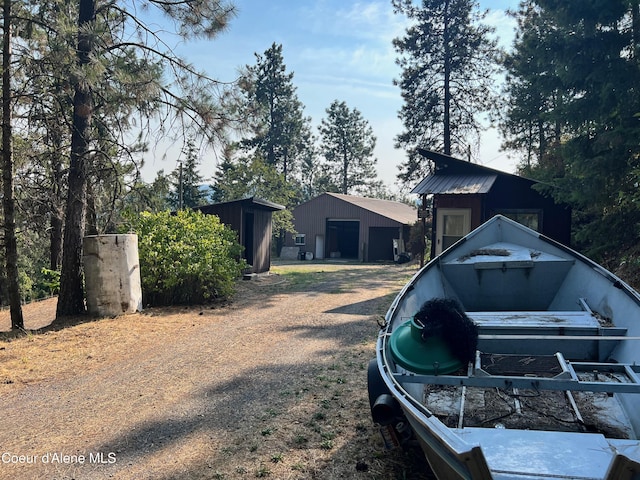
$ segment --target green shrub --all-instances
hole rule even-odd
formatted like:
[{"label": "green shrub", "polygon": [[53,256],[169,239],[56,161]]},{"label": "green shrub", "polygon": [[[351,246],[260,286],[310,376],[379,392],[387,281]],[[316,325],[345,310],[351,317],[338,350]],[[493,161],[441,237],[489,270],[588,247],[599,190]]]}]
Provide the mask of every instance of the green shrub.
[{"label": "green shrub", "polygon": [[27,273],[23,271],[18,271],[18,279],[20,295],[22,300],[26,300],[28,301],[33,299],[33,293],[34,283]]},{"label": "green shrub", "polygon": [[40,298],[54,295],[59,292],[60,284],[60,271],[48,269],[43,267],[40,271],[40,273],[36,278],[35,284],[36,298]]},{"label": "green shrub", "polygon": [[233,294],[235,281],[247,264],[240,258],[243,248],[239,245],[235,232],[221,223],[218,217],[184,209],[173,216],[169,211],[153,214],[144,211],[132,219],[130,227],[138,234],[140,264],[143,295],[146,304],[155,305],[188,304],[200,304],[229,298]]}]

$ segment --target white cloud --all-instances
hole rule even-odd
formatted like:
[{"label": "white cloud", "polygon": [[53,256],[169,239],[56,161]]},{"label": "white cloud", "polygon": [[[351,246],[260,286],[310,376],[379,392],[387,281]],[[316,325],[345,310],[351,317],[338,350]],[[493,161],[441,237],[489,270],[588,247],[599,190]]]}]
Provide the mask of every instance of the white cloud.
[{"label": "white cloud", "polygon": [[323,1],[315,2],[312,6],[305,6],[301,8],[300,13],[310,31],[314,35],[326,35],[331,37],[371,42],[382,44],[389,44],[393,38],[401,34],[405,26],[405,22],[402,17],[394,14],[389,1],[356,2],[345,7],[345,3],[334,1]]},{"label": "white cloud", "polygon": [[342,76],[331,74],[305,74],[297,77],[297,83],[301,88],[318,90],[319,89],[325,89],[332,96],[336,98],[338,92],[344,92],[349,94],[349,96],[361,96],[372,100],[376,98],[381,99],[390,100],[399,103],[399,90],[389,82],[388,83],[351,76]]},{"label": "white cloud", "polygon": [[308,46],[297,52],[296,63],[300,64],[297,70],[318,73],[323,73],[330,71],[348,77],[362,78],[391,84],[393,78],[399,76],[399,70],[395,63],[395,55],[392,50],[380,48],[366,43],[356,45]]},{"label": "white cloud", "polygon": [[514,38],[517,25],[517,20],[508,15],[505,10],[490,10],[484,21],[484,23],[495,28],[495,36],[497,37],[500,48],[510,49]]},{"label": "white cloud", "polygon": [[342,20],[342,26],[346,32],[351,30],[352,34],[368,40],[390,45],[392,39],[401,35],[406,27],[406,20],[401,16],[394,14],[389,1],[383,2],[357,2],[348,9],[341,9],[336,12],[336,16]]}]

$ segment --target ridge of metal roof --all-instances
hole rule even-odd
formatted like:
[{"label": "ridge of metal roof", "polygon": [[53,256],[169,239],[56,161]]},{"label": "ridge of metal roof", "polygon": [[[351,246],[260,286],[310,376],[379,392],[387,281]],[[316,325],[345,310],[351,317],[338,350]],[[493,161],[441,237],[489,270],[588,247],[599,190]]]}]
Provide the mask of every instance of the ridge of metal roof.
[{"label": "ridge of metal roof", "polygon": [[263,209],[268,210],[276,211],[280,210],[284,210],[287,208],[284,206],[255,196],[252,196],[239,199],[206,205],[197,208],[220,206],[222,205],[238,203],[239,204],[250,204],[255,205],[259,207],[263,207]]},{"label": "ridge of metal roof", "polygon": [[417,209],[407,204],[395,201],[366,197],[362,197],[329,192],[326,192],[322,195],[328,195],[372,212],[403,224],[411,223],[415,222],[417,215]]},{"label": "ridge of metal roof", "polygon": [[418,152],[424,157],[434,162],[436,171],[422,180],[410,193],[415,194],[453,194],[488,193],[498,176],[508,177],[533,184],[542,183],[536,180],[494,169],[433,151],[419,148]]}]

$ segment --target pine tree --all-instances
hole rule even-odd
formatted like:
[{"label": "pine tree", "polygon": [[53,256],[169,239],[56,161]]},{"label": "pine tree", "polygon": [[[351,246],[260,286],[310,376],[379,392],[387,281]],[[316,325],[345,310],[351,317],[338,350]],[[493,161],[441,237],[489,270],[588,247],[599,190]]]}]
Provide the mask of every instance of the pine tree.
[{"label": "pine tree", "polygon": [[557,32],[557,27],[547,13],[536,6],[532,1],[522,2],[516,17],[518,21],[518,27],[512,51],[505,55],[502,61],[507,71],[506,84],[504,90],[505,97],[509,99],[501,116],[500,128],[504,138],[503,147],[524,154],[521,167],[524,174],[530,174],[530,168],[536,164],[546,164],[551,167],[557,159],[557,152],[562,136],[564,124],[560,116],[551,113],[560,110],[565,101],[567,94],[556,72],[557,65],[556,52],[563,48],[561,36]]},{"label": "pine tree", "polygon": [[446,154],[467,154],[470,145],[478,145],[481,125],[478,115],[491,109],[497,102],[492,86],[497,49],[495,41],[490,39],[491,28],[480,23],[486,14],[478,11],[477,1],[471,0],[422,0],[420,6],[416,6],[413,0],[391,0],[395,13],[405,15],[411,22],[403,37],[394,39],[393,44],[399,55],[397,62],[402,69],[401,78],[393,82],[400,87],[404,103],[399,113],[405,130],[396,137],[396,147],[407,150],[408,158],[401,166],[398,178],[405,183],[421,178],[427,171],[417,151],[418,147],[441,151]]},{"label": "pine tree", "polygon": [[[155,30],[145,25],[132,10],[136,7],[108,1],[100,11],[101,15],[96,16],[96,0],[80,0],[77,27],[78,36],[75,60],[72,70],[72,85],[75,96],[65,222],[61,284],[56,317],[84,313],[82,258],[82,239],[86,228],[87,192],[91,175],[95,175],[94,160],[102,152],[98,134],[126,130],[130,125],[128,116],[118,117],[121,122],[98,115],[98,107],[108,108],[122,104],[111,97],[101,97],[99,86],[108,85],[122,94],[133,93],[137,101],[128,108],[142,112],[145,117],[154,117],[158,120],[159,130],[165,134],[175,125],[175,121],[182,122],[181,134],[190,129],[209,139],[217,138],[226,123],[215,97],[219,84],[198,72],[171,51],[159,51],[156,46],[163,45]],[[186,0],[177,2],[166,0],[155,0],[149,3],[175,24],[177,33],[186,40],[195,37],[212,38],[223,29],[234,12],[233,7],[225,2],[210,0]],[[161,77],[152,75],[164,70],[175,74],[175,83],[163,82]],[[144,60],[134,64],[139,67],[135,73],[121,69],[131,58]],[[154,39],[155,43],[131,43],[132,32],[138,32],[139,38]],[[122,86],[122,79],[129,85]]]},{"label": "pine tree", "polygon": [[194,139],[190,138],[183,152],[185,157],[184,161],[179,161],[179,166],[171,173],[171,188],[168,198],[169,203],[172,208],[178,210],[192,208],[204,205],[207,201],[208,196],[204,187],[204,179],[198,171],[198,153],[195,147]]},{"label": "pine tree", "polygon": [[377,175],[375,169],[376,160],[373,156],[376,140],[372,128],[357,109],[350,109],[344,101],[335,100],[326,111],[327,117],[323,119],[319,128],[321,139],[320,151],[325,160],[325,174],[329,183],[329,189],[345,194],[356,193],[362,193],[374,183]]},{"label": "pine tree", "polygon": [[[548,84],[558,89],[557,102],[547,102],[538,116],[557,126],[560,133],[555,151],[556,161],[550,163],[542,156],[531,168],[534,176],[555,186],[548,191],[558,200],[573,206],[576,246],[591,256],[601,258],[608,253],[618,251],[626,245],[635,243],[640,236],[638,229],[628,227],[640,223],[637,188],[640,177],[640,127],[637,116],[640,111],[640,63],[638,57],[638,2],[623,0],[600,1],[588,0],[569,5],[555,0],[537,0],[529,5],[546,24],[539,43],[542,48],[552,43],[562,48],[546,49],[542,54],[550,67],[544,74],[548,79],[542,85],[528,81],[532,74],[522,61],[511,64],[510,85],[527,84],[531,90],[511,89],[511,104],[526,104],[521,95],[549,97]],[[527,58],[535,54],[534,42],[516,44],[514,58]],[[531,10],[521,10],[520,15],[525,15]]]},{"label": "pine tree", "polygon": [[313,140],[311,135],[310,118],[304,116],[303,111],[304,107],[297,97],[296,88],[293,84],[293,72],[287,73],[282,52],[282,45],[274,43],[263,55],[256,54],[256,65],[246,67],[246,75],[242,83],[246,102],[244,108],[251,125],[251,136],[245,138],[240,145],[246,152],[253,151],[263,158],[267,165],[273,166],[276,170],[284,175],[285,180],[293,179],[299,168],[301,161],[307,154]]},{"label": "pine tree", "polygon": [[13,97],[11,85],[12,75],[12,33],[13,27],[12,0],[3,0],[3,36],[2,59],[2,183],[3,225],[6,273],[10,307],[11,327],[14,330],[24,329],[24,321],[22,312],[19,286],[18,255],[16,227],[15,200],[13,175],[14,171],[12,124],[12,111]]}]

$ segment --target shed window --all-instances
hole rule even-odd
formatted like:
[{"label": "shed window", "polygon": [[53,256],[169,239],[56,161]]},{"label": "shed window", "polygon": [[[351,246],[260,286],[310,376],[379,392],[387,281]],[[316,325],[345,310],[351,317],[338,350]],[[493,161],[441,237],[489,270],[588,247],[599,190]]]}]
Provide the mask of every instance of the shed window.
[{"label": "shed window", "polygon": [[542,212],[539,210],[506,210],[497,212],[535,231],[540,232],[542,221],[541,222]]},{"label": "shed window", "polygon": [[296,234],[294,238],[296,247],[297,246],[303,246],[306,244],[305,239],[305,234]]}]

